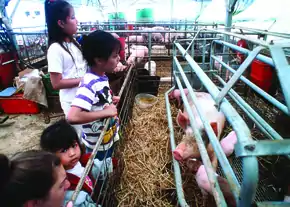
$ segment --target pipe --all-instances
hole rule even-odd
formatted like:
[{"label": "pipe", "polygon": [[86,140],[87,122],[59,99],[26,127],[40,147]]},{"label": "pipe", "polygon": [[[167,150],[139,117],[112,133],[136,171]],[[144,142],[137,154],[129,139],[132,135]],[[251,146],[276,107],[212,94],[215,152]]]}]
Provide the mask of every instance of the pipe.
[{"label": "pipe", "polygon": [[[183,189],[182,184],[181,173],[180,169],[179,164],[174,158],[172,154],[173,167],[174,171],[175,182],[178,200],[180,206],[183,207],[189,207],[184,197]],[[176,147],[174,136],[174,130],[172,120],[171,112],[170,108],[170,104],[168,94],[172,91],[174,90],[175,86],[172,87],[172,88],[165,93],[166,109],[167,116],[168,122],[169,131],[170,135],[170,140],[171,150],[174,151]]]},{"label": "pipe", "polygon": [[[192,139],[196,138],[195,139],[198,146],[203,164],[205,167],[208,178],[212,191],[214,197],[217,205],[219,207],[221,206],[226,207],[227,205],[224,198],[217,180],[217,178],[211,164],[211,162],[206,149],[202,138],[200,133],[196,127],[196,122],[192,111],[180,81],[178,77],[175,77],[175,80],[180,90],[182,99],[184,103],[184,106],[187,111],[189,115],[190,125],[191,126],[193,130],[193,134],[194,138],[192,136]],[[196,97],[191,87],[190,88],[190,84],[188,88],[188,83],[187,79],[184,79],[185,82],[189,91],[189,93],[197,109],[201,108],[200,107],[197,103],[196,101]],[[207,123],[203,123],[209,125],[207,127],[211,128],[209,124],[207,121]],[[211,131],[214,135],[214,133],[212,129],[208,130]]]},{"label": "pipe", "polygon": [[[247,102],[243,100],[244,99],[237,94],[233,89],[230,89],[229,94],[232,99],[238,104],[244,108],[244,110],[243,111],[247,113],[254,122],[259,126],[260,126],[259,128],[264,131],[267,136],[271,139],[279,140],[283,140],[283,139],[267,122],[253,109],[252,108]],[[215,76],[225,87],[226,83],[220,76],[216,75]]]},{"label": "pipe", "polygon": [[[210,142],[212,145],[214,149],[216,155],[219,161],[224,173],[226,176],[229,182],[231,188],[234,193],[236,200],[238,201],[239,194],[240,190],[240,186],[238,181],[231,167],[225,154],[224,154],[220,144],[212,128],[202,112],[201,107],[198,103],[196,97],[190,84],[181,66],[176,57],[174,57],[174,61],[180,73],[189,92],[190,97],[196,107],[197,111],[209,138]],[[181,86],[181,91],[183,91]],[[189,111],[188,109],[185,110]]]},{"label": "pipe", "polygon": [[[249,50],[238,46],[224,41],[219,40],[215,40],[211,43],[213,44],[215,43],[219,44],[224,45],[242,53],[248,55],[251,51]],[[263,55],[259,54],[258,54],[256,58],[257,59],[274,67],[275,67],[275,65],[272,59]]]},{"label": "pipe", "polygon": [[[289,114],[288,111],[287,107],[276,99],[267,93],[265,92],[256,85],[249,80],[243,76],[241,76],[240,79],[241,80],[249,86],[255,91],[262,96],[267,100],[273,104],[275,106],[286,114]],[[212,58],[217,61],[228,70],[235,74],[236,70],[233,69],[228,65],[215,56],[213,55],[211,55]]]},{"label": "pipe", "polygon": [[[243,157],[243,179],[239,202],[238,205],[242,207],[246,206],[250,206],[254,198],[256,191],[258,180],[258,163],[256,157]],[[229,102],[225,98],[221,104],[220,108],[227,118],[229,122],[233,127],[237,135],[238,140],[238,144],[244,141],[252,140],[250,131],[244,121],[239,115]],[[186,59],[192,68],[193,71],[195,71],[200,80],[214,99],[216,98],[219,92],[218,88],[215,85],[203,71],[196,63],[189,54],[185,54],[184,58]],[[179,43],[175,43],[176,46],[182,54],[186,51],[184,49]]]}]

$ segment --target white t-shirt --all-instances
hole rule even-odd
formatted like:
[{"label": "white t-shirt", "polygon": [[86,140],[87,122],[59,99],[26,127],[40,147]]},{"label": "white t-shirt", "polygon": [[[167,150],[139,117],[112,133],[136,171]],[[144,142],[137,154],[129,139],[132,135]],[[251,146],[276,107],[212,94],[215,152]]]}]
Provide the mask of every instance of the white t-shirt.
[{"label": "white t-shirt", "polygon": [[[83,57],[81,52],[72,42],[70,43],[64,42],[64,47],[66,47],[70,52],[74,58],[74,62],[70,54],[66,51],[57,43],[55,43],[51,44],[49,48],[47,53],[48,67],[48,72],[50,72],[61,73],[63,79],[67,79],[78,78],[83,77],[87,70],[87,66],[86,62]],[[71,103],[75,96],[78,87],[73,87],[75,88],[64,89],[60,89],[59,94],[60,98],[60,102],[66,102]]]}]

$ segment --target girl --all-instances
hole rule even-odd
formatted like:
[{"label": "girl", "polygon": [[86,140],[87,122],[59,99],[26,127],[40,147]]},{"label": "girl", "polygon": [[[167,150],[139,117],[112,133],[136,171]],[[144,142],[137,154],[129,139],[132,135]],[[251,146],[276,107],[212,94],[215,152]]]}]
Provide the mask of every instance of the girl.
[{"label": "girl", "polygon": [[[53,0],[45,0],[45,12],[48,35],[48,45],[49,47],[47,52],[48,70],[50,74],[51,83],[54,89],[59,90],[60,103],[65,115],[67,116],[71,103],[75,96],[79,84],[87,69],[86,63],[82,56],[81,49],[79,45],[73,37],[73,36],[77,31],[77,20],[76,20],[73,7],[67,2],[63,0],[51,1]],[[74,126],[78,132],[80,137],[81,132],[81,126]]]},{"label": "girl", "polygon": [[[47,151],[55,153],[60,159],[62,164],[66,171],[68,180],[72,184],[66,193],[65,198],[65,202],[69,201],[84,171],[84,168],[91,154],[82,154],[82,150],[80,147],[79,139],[75,130],[66,120],[61,120],[46,128],[42,133],[40,142],[41,148]],[[77,198],[74,206],[82,206],[84,207],[97,206],[95,202],[91,199],[90,195],[93,191],[93,184],[95,179],[100,175],[101,181],[106,171],[112,171],[112,159],[106,159],[106,164],[96,159],[95,158],[94,163],[89,176],[87,176],[83,186]]]},{"label": "girl", "polygon": [[104,127],[106,118],[113,117],[110,122],[100,148],[96,156],[100,160],[104,159],[105,156],[110,157],[113,152],[113,142],[119,140],[118,133],[119,121],[117,115],[117,110],[115,104],[119,103],[119,97],[113,95],[108,82],[108,78],[105,74],[106,72],[111,73],[117,65],[120,59],[118,55],[121,47],[120,42],[109,33],[102,31],[95,31],[87,36],[83,36],[82,48],[83,56],[90,67],[89,71],[85,75],[78,90],[68,115],[68,120],[72,123],[79,124],[83,124],[83,130],[86,135],[82,140],[86,147],[88,152],[93,150]]},{"label": "girl", "polygon": [[52,154],[47,152],[31,150],[26,152],[19,153],[13,156],[10,160],[3,154],[0,155],[0,184],[1,206],[6,207],[49,207],[53,206],[58,207],[62,206],[66,189],[70,186],[70,184],[67,179],[66,174],[59,158]]}]

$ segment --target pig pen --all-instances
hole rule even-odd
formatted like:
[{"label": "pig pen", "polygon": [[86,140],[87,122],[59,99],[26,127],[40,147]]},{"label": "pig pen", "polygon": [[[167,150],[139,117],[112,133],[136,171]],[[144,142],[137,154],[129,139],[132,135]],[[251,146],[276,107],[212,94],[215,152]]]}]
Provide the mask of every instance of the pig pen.
[{"label": "pig pen", "polygon": [[[287,116],[287,99],[289,92],[284,88],[284,95],[281,89],[287,80],[279,77],[280,83],[273,79],[264,80],[277,85],[274,91],[270,89],[267,93],[258,87],[248,80],[249,74],[241,72],[242,68],[247,69],[256,56],[260,51],[255,54],[250,50],[245,50],[235,46],[233,40],[231,43],[220,40],[214,40],[211,47],[209,67],[200,67],[178,42],[176,44],[176,50],[182,54],[187,63],[185,68],[174,56],[175,87],[182,88],[189,87],[189,85],[194,89],[201,91],[209,91],[218,100],[218,95],[223,95],[231,102],[226,107],[233,106],[239,115],[230,114],[228,118],[237,123],[238,115],[247,123],[247,127],[251,132],[251,138],[257,142],[242,140],[246,142],[253,144],[248,146],[242,145],[246,150],[240,148],[239,144],[236,145],[235,154],[228,158],[226,162],[223,158],[219,159],[221,165],[218,171],[220,175],[233,178],[229,170],[230,165],[237,180],[238,184],[233,186],[242,186],[246,179],[254,179],[248,182],[248,187],[243,186],[246,190],[237,193],[239,206],[250,206],[253,200],[253,205],[266,206],[282,205],[285,206],[290,205],[283,202],[284,195],[287,194],[288,187],[290,182],[287,176],[289,173],[289,160],[286,155],[290,152],[288,148],[279,149],[283,145],[288,145],[289,141],[284,139],[289,137],[289,129],[285,129],[285,125],[289,125],[289,116]],[[181,187],[184,180],[182,173],[187,171],[186,167],[180,165],[175,161],[175,175],[176,183],[180,206],[191,206],[188,194],[184,193]],[[241,53],[239,54],[229,51],[224,56],[229,55],[232,59],[241,54],[248,54],[248,60],[247,64],[234,65],[231,61],[229,65],[215,55],[223,53],[215,47],[216,43],[230,48]],[[243,157],[251,157],[258,160],[257,171],[247,172],[244,167],[242,161]],[[276,59],[275,63],[269,61],[269,52],[263,51],[262,55],[258,55],[257,59],[264,61],[274,67],[279,71],[278,65],[280,60]],[[190,65],[192,69],[196,74],[193,81],[186,77],[187,65]],[[258,46],[261,42],[239,35],[232,33],[231,37],[237,37],[247,40]],[[172,151],[175,147],[175,144],[181,141],[179,136],[174,132],[174,142],[171,138]],[[228,122],[222,136],[223,137],[234,128]],[[215,61],[221,64],[225,70],[231,73],[224,73],[223,70],[216,68]],[[270,95],[284,105],[283,106],[274,103],[273,99],[269,98]],[[221,195],[216,195],[220,200],[219,206],[225,206],[226,204],[221,202]],[[167,115],[171,113],[173,122],[176,116],[170,109]],[[271,51],[272,59],[277,58],[276,53]],[[251,170],[249,165],[247,166],[250,171],[256,168],[254,162]],[[257,189],[253,184],[258,178]],[[236,125],[236,132],[242,131],[242,125],[238,130]],[[256,145],[260,147],[259,150],[255,151]],[[227,174],[222,173],[226,167]],[[181,166],[182,171],[181,176],[179,170]],[[222,110],[229,112],[228,108]],[[243,177],[246,173],[249,177]],[[233,83],[228,80],[234,79]],[[217,190],[215,183],[214,190]],[[263,43],[267,48],[267,43]],[[274,140],[269,142],[269,138]],[[267,149],[265,144],[269,144]],[[238,68],[236,71],[232,68]],[[240,78],[241,74],[245,75]],[[215,90],[215,86],[219,91]],[[231,119],[235,116],[235,120]],[[175,126],[171,127],[175,130]],[[224,165],[228,162],[228,166]],[[244,201],[242,197],[246,198]]]},{"label": "pig pen", "polygon": [[[129,90],[132,90],[134,94],[130,97],[132,104],[123,105],[124,111],[126,107],[131,108],[126,123],[122,129],[122,140],[118,148],[115,152],[116,156],[120,159],[120,165],[118,171],[115,175],[111,177],[111,182],[110,189],[115,189],[110,192],[107,197],[114,200],[114,204],[110,203],[111,204],[106,206],[177,206],[177,198],[172,163],[172,159],[168,134],[169,133],[167,123],[165,101],[165,92],[171,87],[171,83],[159,83],[159,87],[155,80],[154,83],[158,86],[147,93],[153,93],[157,92],[158,102],[152,108],[146,109],[140,109],[134,101],[134,97],[140,90],[138,87],[138,79],[137,74],[140,68],[135,71],[134,83]],[[188,177],[189,173],[183,173],[184,183],[184,189],[193,206],[202,206],[201,196],[197,186],[193,177]],[[171,75],[171,71],[172,61],[156,60],[156,74],[162,77]],[[176,135],[180,137],[182,133],[175,122]],[[171,108],[177,116],[177,109],[173,104]]]}]

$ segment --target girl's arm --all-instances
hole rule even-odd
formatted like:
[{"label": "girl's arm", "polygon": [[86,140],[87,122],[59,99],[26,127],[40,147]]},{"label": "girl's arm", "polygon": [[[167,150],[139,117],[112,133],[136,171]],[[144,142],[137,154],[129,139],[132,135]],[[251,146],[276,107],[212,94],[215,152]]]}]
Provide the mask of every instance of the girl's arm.
[{"label": "girl's arm", "polygon": [[99,111],[86,111],[79,107],[75,106],[72,105],[67,117],[68,121],[72,124],[83,124],[91,122],[102,118],[113,117],[117,115],[117,109],[115,105],[112,104]]},{"label": "girl's arm", "polygon": [[81,80],[81,78],[67,79],[62,79],[62,75],[61,73],[51,72],[50,75],[51,83],[54,89],[56,90],[69,88],[73,88],[78,86]]}]

